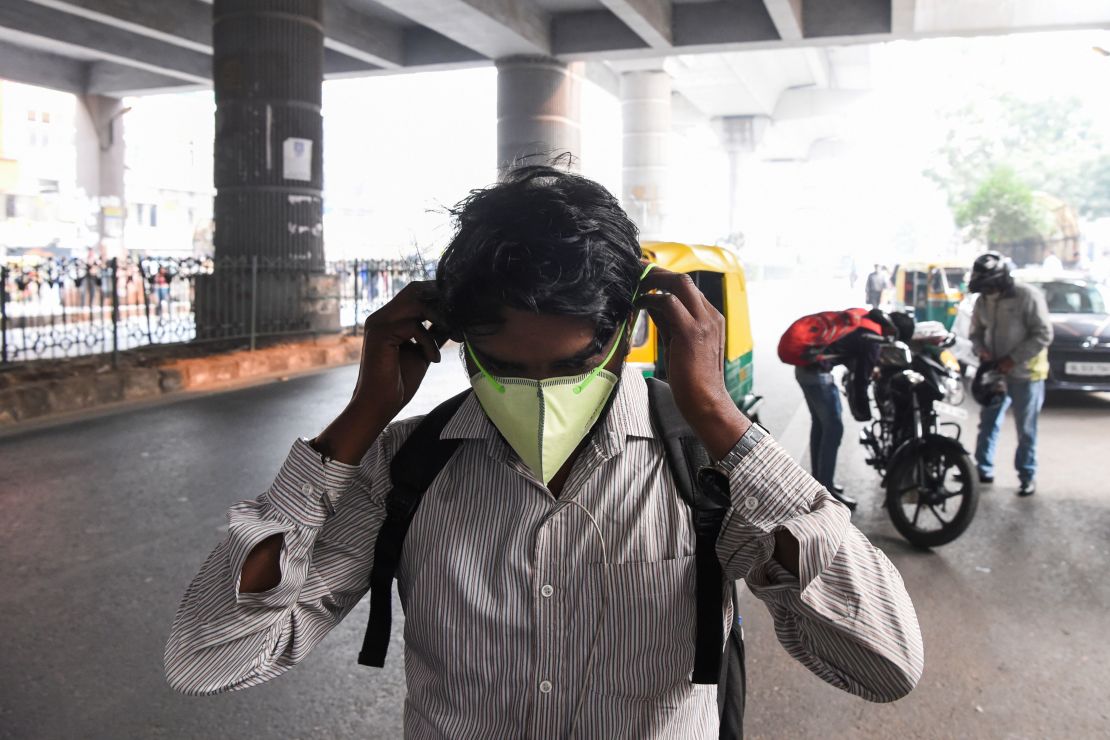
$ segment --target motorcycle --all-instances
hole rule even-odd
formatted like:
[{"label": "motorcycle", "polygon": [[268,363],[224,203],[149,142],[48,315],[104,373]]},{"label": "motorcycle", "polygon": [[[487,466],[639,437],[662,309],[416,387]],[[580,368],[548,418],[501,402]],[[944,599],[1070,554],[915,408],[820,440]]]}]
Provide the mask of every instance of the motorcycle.
[{"label": "motorcycle", "polygon": [[970,455],[960,442],[961,428],[958,422],[939,420],[939,412],[965,419],[968,414],[957,406],[964,398],[958,362],[948,350],[956,338],[938,322],[915,323],[908,314],[892,314],[888,325],[895,328],[894,336],[865,335],[865,341],[879,345],[868,361],[847,361],[844,382],[849,407],[857,421],[872,421],[861,431],[859,442],[870,453],[866,462],[881,474],[885,492],[885,506],[895,528],[911,545],[926,548],[944,545],[958,538],[969,527],[979,503],[975,472]]}]

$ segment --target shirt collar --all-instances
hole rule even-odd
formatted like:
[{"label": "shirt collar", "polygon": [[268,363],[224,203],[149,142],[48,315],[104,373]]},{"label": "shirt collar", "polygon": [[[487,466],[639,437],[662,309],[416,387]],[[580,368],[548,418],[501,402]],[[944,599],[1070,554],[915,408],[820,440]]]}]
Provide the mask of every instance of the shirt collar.
[{"label": "shirt collar", "polygon": [[609,435],[622,446],[627,437],[653,438],[655,434],[651,421],[647,387],[641,370],[626,363],[623,369],[620,381],[617,387],[616,394],[608,414],[601,420],[598,426],[599,435]]},{"label": "shirt collar", "polygon": [[[606,416],[595,426],[596,438],[607,440],[618,449],[623,447],[624,440],[628,437],[638,437],[651,438],[655,436],[651,421],[646,383],[640,370],[626,363],[616,390],[616,395]],[[499,434],[482,409],[476,396],[471,392],[443,430],[440,439],[474,439],[499,440]]]}]

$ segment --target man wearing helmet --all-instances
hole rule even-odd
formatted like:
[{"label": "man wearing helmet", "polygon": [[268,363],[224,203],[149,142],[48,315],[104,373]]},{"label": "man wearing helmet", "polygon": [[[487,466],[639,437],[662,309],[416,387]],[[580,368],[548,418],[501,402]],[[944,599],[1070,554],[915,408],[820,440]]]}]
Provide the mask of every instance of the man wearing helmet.
[{"label": "man wearing helmet", "polygon": [[976,461],[981,483],[993,483],[995,452],[999,433],[1006,410],[1012,405],[1018,432],[1018,446],[1014,461],[1020,482],[1019,495],[1026,496],[1035,493],[1037,419],[1044,400],[1044,382],[1048,372],[1047,349],[1053,338],[1053,331],[1044,296],[1038,289],[1015,281],[1010,273],[1010,263],[1003,255],[992,251],[980,255],[974,263],[968,290],[982,295],[975,305],[972,313],[970,335],[974,350],[981,360],[1005,378],[1005,393],[994,394],[995,401],[982,405],[976,451]]}]

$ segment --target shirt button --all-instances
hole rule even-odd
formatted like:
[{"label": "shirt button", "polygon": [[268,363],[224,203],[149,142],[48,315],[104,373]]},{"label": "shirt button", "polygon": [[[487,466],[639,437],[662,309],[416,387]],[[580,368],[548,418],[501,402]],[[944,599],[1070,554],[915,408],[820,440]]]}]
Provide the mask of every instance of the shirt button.
[{"label": "shirt button", "polygon": [[553,594],[554,590],[552,586],[546,583],[541,589],[541,595],[546,598],[551,596]]},{"label": "shirt button", "polygon": [[302,485],[301,490],[302,493],[309,496],[313,495],[315,491],[314,487],[310,483],[306,483]]},{"label": "shirt button", "polygon": [[747,496],[743,501],[743,507],[749,511],[753,511],[757,508],[759,504],[757,499],[753,496]]},{"label": "shirt button", "polygon": [[540,692],[545,694],[550,693],[553,687],[550,681],[545,680],[540,683],[539,688]]}]

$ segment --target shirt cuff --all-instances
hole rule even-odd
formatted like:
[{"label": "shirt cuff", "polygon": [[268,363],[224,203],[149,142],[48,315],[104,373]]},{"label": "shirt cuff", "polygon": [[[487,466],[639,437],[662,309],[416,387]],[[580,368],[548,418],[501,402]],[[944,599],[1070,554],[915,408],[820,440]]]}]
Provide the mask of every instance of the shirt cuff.
[{"label": "shirt cuff", "polygon": [[290,452],[268,492],[268,498],[274,506],[296,523],[310,527],[320,527],[338,506],[342,497],[352,486],[360,471],[360,466],[347,464],[332,460],[323,463],[320,453],[315,450],[303,439],[298,439],[294,443]]},{"label": "shirt cuff", "polygon": [[850,605],[834,598],[822,588],[822,575],[826,573],[841,550],[849,527],[849,512],[822,489],[810,513],[785,523],[781,528],[787,531],[797,540],[799,547],[799,572],[797,578],[771,557],[755,565],[749,573],[746,582],[753,594],[762,599],[777,601],[786,606],[797,598],[828,618],[836,620],[845,618],[851,613]]},{"label": "shirt cuff", "polygon": [[[236,603],[241,606],[259,608],[277,608],[287,606],[295,602],[300,586],[290,576],[290,549],[292,545],[290,539],[294,534],[291,523],[281,521],[278,514],[267,507],[263,498],[259,501],[246,501],[235,505],[228,511],[229,525],[229,549],[228,554],[229,568],[232,578]],[[283,534],[283,541],[279,561],[281,580],[276,586],[264,592],[240,593],[240,581],[243,567],[249,555],[258,544],[275,534]]]},{"label": "shirt cuff", "polygon": [[732,502],[732,516],[766,534],[772,533],[778,527],[809,512],[823,487],[797,464],[771,436],[767,434],[748,454],[739,454],[740,442],[718,465],[718,469],[727,474]]}]

